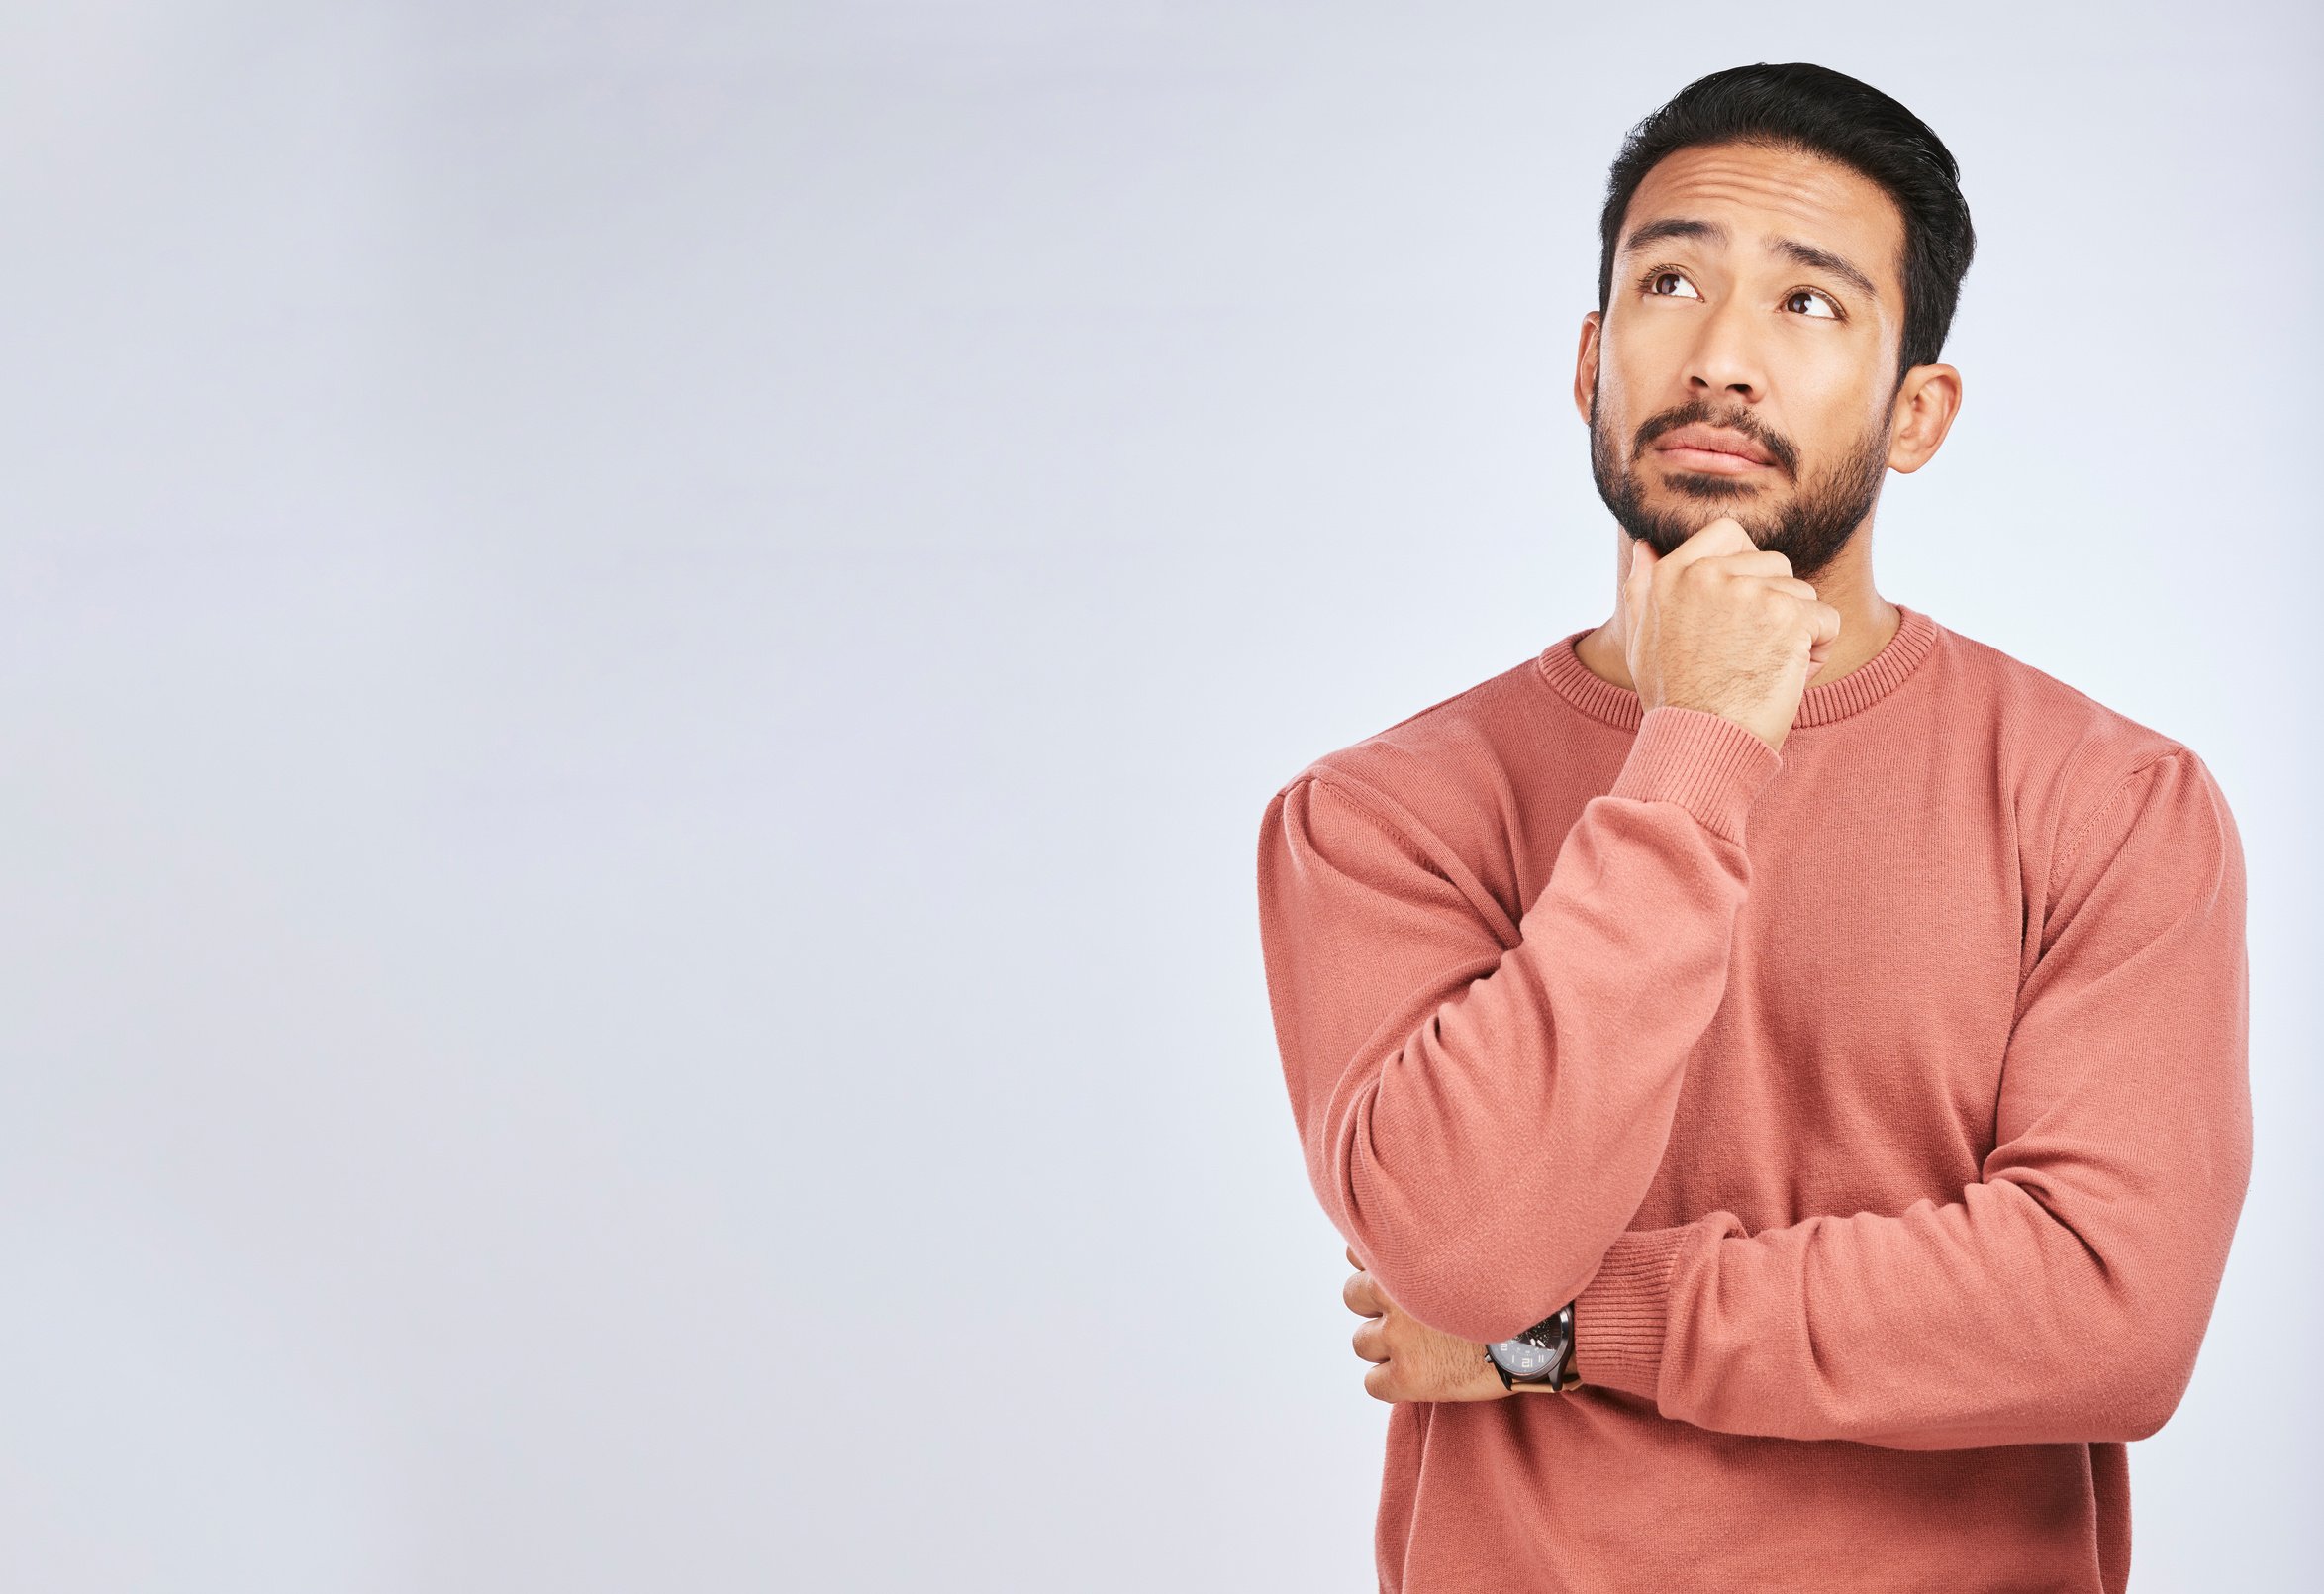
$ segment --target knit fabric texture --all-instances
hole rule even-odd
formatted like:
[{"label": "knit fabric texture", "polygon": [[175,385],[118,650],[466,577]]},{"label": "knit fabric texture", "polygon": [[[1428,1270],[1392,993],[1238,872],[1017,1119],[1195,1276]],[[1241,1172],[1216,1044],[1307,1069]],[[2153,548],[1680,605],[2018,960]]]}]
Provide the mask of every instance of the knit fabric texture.
[{"label": "knit fabric texture", "polygon": [[1721,715],[1642,702],[1588,670],[1567,635],[1538,655],[1303,769],[1265,807],[1256,875],[1267,987],[1293,1118],[1314,1195],[1384,1292],[1419,1321],[1480,1344],[1511,1336],[1575,1300],[1579,1388],[1566,1395],[1390,1406],[1375,1548],[1388,1594],[1700,1589],[2121,1591],[2131,1556],[2126,1443],[2155,1433],[2182,1398],[2212,1308],[2251,1170],[2244,861],[2227,801],[2192,749],[1902,604],[1898,628],[1873,660],[1807,690],[1781,753]]}]

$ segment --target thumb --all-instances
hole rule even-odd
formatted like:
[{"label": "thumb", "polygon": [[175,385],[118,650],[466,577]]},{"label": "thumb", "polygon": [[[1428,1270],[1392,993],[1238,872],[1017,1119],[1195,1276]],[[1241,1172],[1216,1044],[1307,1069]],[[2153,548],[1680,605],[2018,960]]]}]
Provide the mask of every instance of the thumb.
[{"label": "thumb", "polygon": [[1625,594],[1634,606],[1639,602],[1653,570],[1659,562],[1659,555],[1648,541],[1636,538],[1630,545],[1629,561],[1623,584]]}]

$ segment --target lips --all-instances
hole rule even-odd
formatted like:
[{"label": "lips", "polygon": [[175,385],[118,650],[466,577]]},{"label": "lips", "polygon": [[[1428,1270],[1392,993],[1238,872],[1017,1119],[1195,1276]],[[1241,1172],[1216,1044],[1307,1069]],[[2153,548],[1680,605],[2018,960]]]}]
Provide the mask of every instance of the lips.
[{"label": "lips", "polygon": [[1695,424],[1678,428],[1657,441],[1655,448],[1659,450],[1684,450],[1734,456],[1743,461],[1762,465],[1773,464],[1772,456],[1756,442],[1740,432]]}]

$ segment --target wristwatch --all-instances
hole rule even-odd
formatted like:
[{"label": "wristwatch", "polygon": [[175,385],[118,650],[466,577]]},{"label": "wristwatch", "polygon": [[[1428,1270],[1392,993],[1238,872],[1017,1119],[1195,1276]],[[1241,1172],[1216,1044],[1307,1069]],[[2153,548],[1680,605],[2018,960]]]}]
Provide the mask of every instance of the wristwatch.
[{"label": "wristwatch", "polygon": [[1574,1303],[1569,1303],[1550,1317],[1513,1338],[1486,1345],[1486,1356],[1507,1388],[1513,1391],[1565,1392],[1580,1382],[1574,1370],[1575,1353]]}]

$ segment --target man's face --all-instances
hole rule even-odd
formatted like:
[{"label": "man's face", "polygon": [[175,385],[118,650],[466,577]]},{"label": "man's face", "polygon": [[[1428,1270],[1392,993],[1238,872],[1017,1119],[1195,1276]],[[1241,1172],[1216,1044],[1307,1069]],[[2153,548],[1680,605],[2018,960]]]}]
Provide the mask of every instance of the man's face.
[{"label": "man's face", "polygon": [[1604,314],[1587,317],[1576,400],[1588,399],[1594,479],[1622,528],[1667,554],[1711,519],[1731,514],[1759,547],[1784,552],[1802,580],[1821,574],[1874,509],[1889,458],[1902,314],[1902,217],[1884,189],[1850,168],[1814,155],[1738,144],[1680,149],[1655,164],[1632,196],[1623,221]]}]

